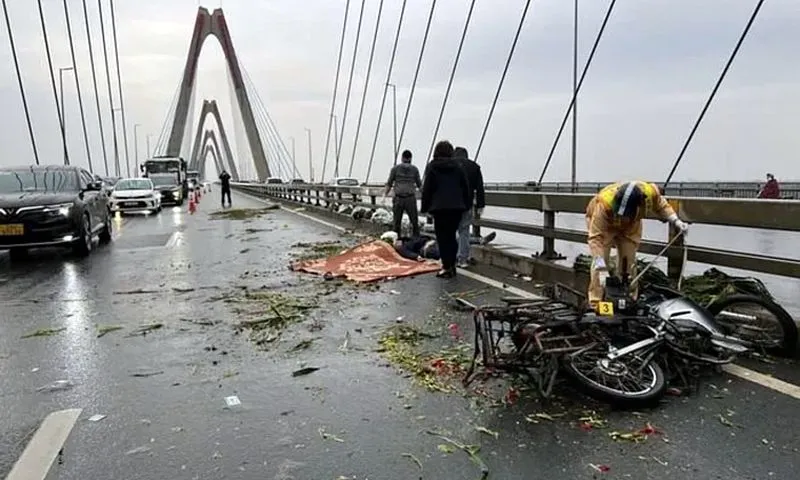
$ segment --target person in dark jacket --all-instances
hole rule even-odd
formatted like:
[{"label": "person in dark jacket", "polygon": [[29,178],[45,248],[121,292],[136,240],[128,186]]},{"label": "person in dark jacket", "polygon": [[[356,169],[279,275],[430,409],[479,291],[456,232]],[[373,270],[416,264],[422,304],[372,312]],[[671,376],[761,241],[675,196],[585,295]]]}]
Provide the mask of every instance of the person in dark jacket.
[{"label": "person in dark jacket", "polygon": [[758,198],[767,199],[777,199],[781,198],[780,193],[780,187],[778,182],[775,178],[773,174],[767,172],[767,182],[758,194]]},{"label": "person in dark jacket", "polygon": [[457,260],[459,268],[468,268],[470,259],[470,249],[471,239],[470,228],[474,219],[480,217],[485,207],[485,195],[483,178],[480,166],[474,161],[469,158],[467,150],[462,147],[456,147],[454,151],[454,156],[460,163],[467,177],[469,185],[469,207],[463,214],[458,229],[458,249]]},{"label": "person in dark jacket", "polygon": [[231,175],[226,171],[224,170],[220,173],[219,178],[221,185],[221,199],[222,207],[225,208],[225,199],[227,195],[227,198],[229,208],[231,205],[231,190],[230,183]]},{"label": "person in dark jacket", "polygon": [[389,177],[386,184],[386,190],[384,196],[388,196],[390,190],[394,187],[393,206],[393,210],[394,230],[398,235],[402,234],[401,230],[403,214],[407,214],[411,223],[413,236],[418,237],[420,232],[418,214],[416,193],[418,188],[421,188],[422,184],[418,168],[411,164],[412,154],[409,150],[402,151],[401,163],[396,165],[391,169]]},{"label": "person in dark jacket", "polygon": [[412,238],[400,238],[394,244],[395,249],[399,254],[405,258],[412,260],[422,261],[426,259],[436,260],[440,260],[440,255],[437,242],[434,238],[424,235]]},{"label": "person in dark jacket", "polygon": [[423,181],[421,211],[433,216],[435,233],[440,252],[443,269],[436,275],[442,278],[452,278],[456,273],[456,260],[458,245],[456,238],[456,233],[464,211],[470,207],[469,186],[467,177],[459,161],[453,157],[454,149],[451,143],[447,141],[440,141],[434,149],[433,158],[426,168]]}]

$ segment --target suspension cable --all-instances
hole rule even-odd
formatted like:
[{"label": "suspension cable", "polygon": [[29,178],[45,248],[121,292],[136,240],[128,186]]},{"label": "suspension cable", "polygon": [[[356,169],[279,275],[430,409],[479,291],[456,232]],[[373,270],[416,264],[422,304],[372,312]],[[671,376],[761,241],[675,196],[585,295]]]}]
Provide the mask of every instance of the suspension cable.
[{"label": "suspension cable", "polygon": [[16,47],[7,9],[6,0],[2,0],[2,6],[7,30],[13,59],[14,63],[22,102],[27,124],[28,131],[36,165],[40,164],[37,146],[33,130],[25,91],[23,83],[17,55]]},{"label": "suspension cable", "polygon": [[756,5],[730,56],[716,82],[708,98],[690,132],[664,183],[663,188],[666,189],[687,150],[707,111],[738,53],[740,48],[748,34],[765,0],[758,0]]},{"label": "suspension cable", "polygon": [[105,175],[109,177],[109,169],[108,160],[104,130],[104,124],[101,112],[96,72],[92,40],[88,15],[86,0],[82,0],[83,13],[83,17],[87,41],[93,84],[97,116],[104,162],[105,171]]},{"label": "suspension cable", "polygon": [[42,32],[46,53],[50,76],[52,89],[54,97],[61,134],[64,153],[64,165],[70,165],[65,130],[62,113],[59,107],[59,98],[56,86],[55,77],[50,49],[48,36],[41,0],[37,0],[39,14]]},{"label": "suspension cable", "polygon": [[552,145],[548,156],[537,183],[541,184],[543,178],[550,164],[557,146],[573,108],[580,90],[606,27],[614,8],[617,0],[611,0],[608,8],[589,55],[579,80],[577,86],[573,91],[572,98],[563,118],[560,128]]},{"label": "suspension cable", "polygon": [[[242,67],[243,72],[246,80],[249,85],[256,100],[257,108],[260,108],[262,114],[266,120],[265,125],[272,130],[272,134],[277,143],[276,143],[284,153],[284,157],[290,159],[291,157],[283,139],[278,130],[276,125],[268,111],[262,98],[256,88],[254,83],[249,75],[248,71]],[[300,176],[299,171],[293,163],[290,170],[294,172],[293,175]]]},{"label": "suspension cable", "polygon": [[[401,129],[400,134],[397,140],[397,146],[401,145],[404,135],[417,83],[422,61],[427,43],[428,38],[437,0],[432,0],[425,31],[422,42],[413,79],[411,86]],[[394,165],[396,158],[392,160]]]},{"label": "suspension cable", "polygon": [[123,139],[123,145],[125,156],[127,176],[130,177],[130,169],[129,152],[127,138],[127,131],[124,102],[124,98],[121,80],[121,75],[116,25],[116,18],[114,6],[114,0],[109,0],[110,8],[110,12],[114,50],[119,96],[120,111],[122,123]]},{"label": "suspension cable", "polygon": [[79,78],[79,72],[76,60],[71,23],[67,0],[63,0],[65,20],[68,36],[72,64],[78,100],[83,133],[85,147],[89,171],[94,174],[93,165],[89,143],[83,101]]},{"label": "suspension cable", "polygon": [[181,84],[179,83],[176,89],[171,102],[160,131],[159,135],[153,148],[153,152],[154,151],[158,150],[164,139],[170,126],[170,120],[173,116],[176,108],[178,98],[180,92]]},{"label": "suspension cable", "polygon": [[437,122],[427,158],[427,162],[430,162],[433,151],[449,96],[456,72],[463,46],[471,20],[475,4],[475,0],[472,0],[462,33],[461,37],[445,93]]},{"label": "suspension cable", "polygon": [[[388,84],[390,83],[398,45],[406,7],[407,0],[403,0],[400,13],[397,27],[390,61],[384,86],[383,94],[379,111],[376,129],[373,139],[368,167],[366,175],[365,182],[369,182],[372,167],[380,130],[388,89]],[[397,156],[397,145],[393,146],[395,160]]]},{"label": "suspension cable", "polygon": [[105,67],[110,110],[113,135],[113,143],[115,162],[115,175],[120,177],[120,163],[118,141],[116,125],[116,120],[114,112],[114,101],[112,93],[111,80],[108,57],[107,45],[102,7],[102,0],[98,0],[98,6],[100,23]]},{"label": "suspension cable", "polygon": [[[321,180],[323,183],[326,169],[329,150],[331,130],[333,118],[336,102],[341,65],[348,17],[349,12],[350,0],[347,0],[346,4],[339,49],[338,54],[337,67],[336,72],[330,112],[328,118],[327,136],[326,138]],[[334,137],[334,145],[336,149],[337,139]]]},{"label": "suspension cable", "polygon": [[522,30],[524,25],[531,2],[531,0],[527,0],[521,15],[520,21],[513,40],[496,92],[479,141],[477,148],[473,157],[474,161],[477,162],[483,144],[486,136],[507,74]]},{"label": "suspension cable", "polygon": [[370,50],[369,60],[366,75],[364,88],[362,94],[361,106],[360,107],[355,134],[351,159],[348,171],[348,176],[352,178],[352,174],[354,163],[363,116],[367,93],[370,81],[371,72],[374,58],[376,44],[380,28],[383,8],[384,0],[380,0],[372,43]]},{"label": "suspension cable", "polygon": [[341,149],[350,99],[351,90],[354,72],[360,40],[361,29],[362,25],[364,9],[366,0],[362,0],[354,45],[348,84],[345,100],[344,111],[342,116],[341,131],[338,144],[336,148],[335,157],[334,176],[339,177],[339,165]]}]

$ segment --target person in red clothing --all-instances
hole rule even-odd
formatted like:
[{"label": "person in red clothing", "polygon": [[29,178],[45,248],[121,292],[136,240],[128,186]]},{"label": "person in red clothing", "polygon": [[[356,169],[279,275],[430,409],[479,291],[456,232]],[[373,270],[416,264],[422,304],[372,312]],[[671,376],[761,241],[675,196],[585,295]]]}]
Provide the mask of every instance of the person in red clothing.
[{"label": "person in red clothing", "polygon": [[766,175],[767,179],[766,183],[759,193],[757,198],[770,199],[780,199],[780,187],[778,182],[775,178],[773,174],[767,173]]}]

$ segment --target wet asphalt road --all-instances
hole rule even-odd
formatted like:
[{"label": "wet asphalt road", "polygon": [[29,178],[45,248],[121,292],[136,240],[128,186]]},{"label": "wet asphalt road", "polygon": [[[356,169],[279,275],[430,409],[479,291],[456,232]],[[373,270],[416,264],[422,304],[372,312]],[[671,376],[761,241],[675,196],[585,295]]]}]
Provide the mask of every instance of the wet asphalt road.
[{"label": "wet asphalt road", "polygon": [[[0,299],[4,309],[0,325],[0,420],[0,475],[7,473],[32,431],[49,412],[63,408],[85,409],[65,447],[64,464],[57,467],[61,479],[409,479],[478,479],[479,470],[463,452],[444,453],[436,447],[444,442],[423,432],[430,429],[449,430],[453,439],[482,446],[480,454],[495,479],[670,478],[709,479],[795,479],[800,466],[798,401],[755,384],[727,376],[710,379],[694,397],[674,397],[658,409],[637,414],[609,411],[580,399],[543,405],[526,394],[515,406],[480,409],[460,392],[448,394],[425,392],[391,368],[374,350],[382,329],[401,320],[441,332],[447,343],[447,322],[457,322],[468,335],[471,316],[442,308],[444,291],[487,290],[472,302],[495,302],[502,294],[466,277],[444,283],[431,275],[383,284],[378,292],[342,287],[317,298],[320,305],[263,352],[232,327],[239,319],[227,302],[214,300],[242,287],[270,287],[297,295],[313,295],[325,287],[322,279],[286,270],[294,242],[353,238],[281,210],[253,220],[211,220],[206,212],[216,209],[216,191],[204,198],[196,215],[166,210],[156,217],[127,217],[118,225],[116,242],[81,261],[56,252],[34,252],[28,260],[13,264],[0,256]],[[662,432],[638,444],[614,442],[607,433],[639,429],[649,422]],[[586,431],[578,428],[574,411],[590,407],[610,423],[608,428]],[[798,376],[792,364],[750,365],[792,382]],[[524,421],[527,414],[566,412],[567,416],[535,424]],[[66,328],[50,337],[19,338],[38,328]],[[47,393],[36,390],[59,379],[71,382],[69,389]],[[129,336],[136,327],[156,322],[164,326],[145,335]],[[323,368],[306,376],[292,378],[291,372],[305,365]],[[290,351],[299,341],[317,339],[308,350]],[[98,325],[124,327],[98,338]],[[261,205],[235,194],[236,207]],[[497,439],[474,430],[478,425],[500,432]],[[224,398],[235,394],[242,405],[227,408]],[[424,466],[421,474],[418,466],[403,453],[413,454]],[[590,465],[607,465],[610,471],[600,474]],[[99,422],[87,421],[94,414],[108,415]],[[349,350],[339,349],[349,331]],[[560,395],[575,396],[568,387],[561,387]],[[324,439],[319,429],[342,440]]]}]

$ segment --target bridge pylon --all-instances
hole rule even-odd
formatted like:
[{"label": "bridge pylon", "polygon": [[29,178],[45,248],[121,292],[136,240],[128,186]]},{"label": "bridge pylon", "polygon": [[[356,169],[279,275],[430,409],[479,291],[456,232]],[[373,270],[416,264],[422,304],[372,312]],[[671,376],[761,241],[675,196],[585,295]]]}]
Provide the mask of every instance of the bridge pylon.
[{"label": "bridge pylon", "polygon": [[[170,156],[179,156],[187,121],[192,92],[195,84],[199,55],[206,38],[210,35],[215,36],[221,45],[232,80],[237,102],[241,113],[246,134],[259,180],[264,181],[270,176],[270,171],[251,105],[245,86],[241,70],[222,9],[215,9],[211,14],[205,7],[198,7],[195,25],[180,86],[180,90],[174,118],[167,145],[166,154]],[[204,115],[201,115],[200,128],[202,128]],[[221,130],[221,121],[217,120],[219,125]],[[192,155],[200,149],[194,149]],[[231,175],[235,176],[232,168]]]}]

